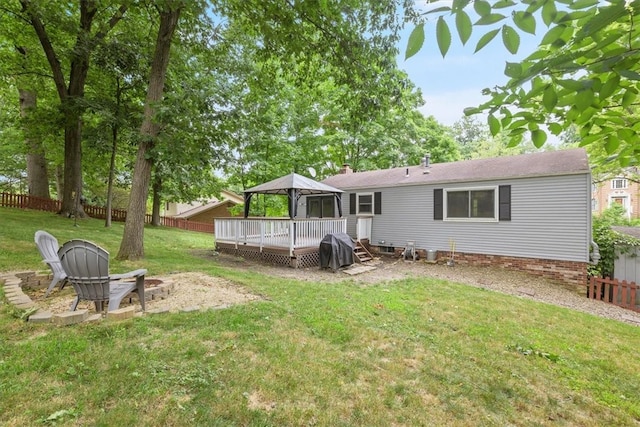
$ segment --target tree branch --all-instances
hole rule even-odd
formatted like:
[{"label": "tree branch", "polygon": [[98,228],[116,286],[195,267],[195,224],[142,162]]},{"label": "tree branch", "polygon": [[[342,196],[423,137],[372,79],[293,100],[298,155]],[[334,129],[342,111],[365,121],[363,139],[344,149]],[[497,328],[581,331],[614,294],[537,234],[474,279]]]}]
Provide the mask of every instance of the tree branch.
[{"label": "tree branch", "polygon": [[101,42],[106,36],[110,30],[114,28],[117,23],[122,19],[125,13],[128,9],[127,5],[121,4],[119,8],[109,20],[105,26],[99,31],[96,34],[93,38],[93,42],[96,43]]},{"label": "tree branch", "polygon": [[47,32],[42,22],[39,18],[33,11],[30,0],[20,0],[23,10],[28,16],[31,24],[35,31],[44,51],[51,68],[53,75],[53,79],[60,99],[63,100],[67,98],[68,94],[65,80],[60,63],[51,42]]}]

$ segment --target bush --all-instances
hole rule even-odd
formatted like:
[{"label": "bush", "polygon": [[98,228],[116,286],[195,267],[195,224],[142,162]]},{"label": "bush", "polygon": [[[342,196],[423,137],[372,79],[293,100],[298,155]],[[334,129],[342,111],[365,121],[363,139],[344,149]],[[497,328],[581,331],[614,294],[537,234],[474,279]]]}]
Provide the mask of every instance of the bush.
[{"label": "bush", "polygon": [[616,257],[616,249],[624,251],[629,251],[634,248],[640,246],[640,240],[617,232],[611,229],[612,226],[630,226],[634,224],[625,217],[625,209],[621,205],[614,204],[603,212],[600,216],[594,216],[593,221],[593,239],[599,247],[600,257],[598,264],[589,266],[589,275],[603,277],[613,277],[614,273],[614,264]]}]

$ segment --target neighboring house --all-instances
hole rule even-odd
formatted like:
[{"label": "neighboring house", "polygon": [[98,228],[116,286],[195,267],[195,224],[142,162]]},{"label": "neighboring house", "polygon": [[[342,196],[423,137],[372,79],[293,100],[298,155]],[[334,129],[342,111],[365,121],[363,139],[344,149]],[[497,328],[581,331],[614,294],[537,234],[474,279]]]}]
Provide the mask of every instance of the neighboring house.
[{"label": "neighboring house", "polygon": [[244,203],[243,197],[231,191],[222,190],[220,199],[213,198],[205,202],[179,203],[167,203],[164,216],[185,219],[195,222],[211,223],[216,218],[235,216],[229,210],[236,205]]},{"label": "neighboring house", "polygon": [[614,204],[618,204],[625,208],[627,219],[633,219],[640,218],[640,185],[637,181],[637,178],[631,179],[633,177],[638,176],[630,170],[612,178],[593,184],[592,191],[592,213],[598,215]]},{"label": "neighboring house", "polygon": [[[338,175],[325,179],[324,183],[344,191],[342,201],[344,214],[347,218],[347,231],[352,237],[368,241],[374,251],[400,253],[410,240],[422,255],[435,251],[439,259],[448,258],[455,244],[455,262],[503,266],[522,270],[569,283],[585,285],[587,277],[586,268],[590,260],[591,234],[591,175],[586,152],[582,149],[566,150],[429,165],[428,155],[422,165],[353,173],[347,166]],[[336,213],[331,196],[310,196],[300,201],[298,212],[311,217],[331,216]]]}]

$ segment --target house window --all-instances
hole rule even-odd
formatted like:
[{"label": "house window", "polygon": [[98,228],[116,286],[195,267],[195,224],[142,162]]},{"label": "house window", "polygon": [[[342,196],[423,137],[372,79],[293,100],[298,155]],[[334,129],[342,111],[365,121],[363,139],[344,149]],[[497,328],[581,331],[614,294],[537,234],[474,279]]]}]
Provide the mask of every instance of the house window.
[{"label": "house window", "polygon": [[354,215],[382,215],[382,192],[369,193],[353,193],[349,194],[349,214]]},{"label": "house window", "polygon": [[434,220],[441,220],[462,221],[466,220],[479,221],[511,221],[511,186],[507,185],[496,187],[468,188],[445,190],[447,189],[434,189]]},{"label": "house window", "polygon": [[457,190],[444,191],[446,200],[445,206],[446,208],[445,219],[493,219],[497,218],[497,209],[495,193],[495,188],[489,189]]},{"label": "house window", "polygon": [[616,178],[612,180],[612,189],[626,189],[628,186],[628,180],[624,178]]},{"label": "house window", "polygon": [[307,216],[314,218],[331,218],[335,217],[335,211],[334,196],[316,196],[312,197],[307,197]]},{"label": "house window", "polygon": [[356,214],[360,215],[364,214],[365,215],[369,215],[373,214],[373,197],[374,197],[373,193],[361,193],[357,195],[357,209]]}]

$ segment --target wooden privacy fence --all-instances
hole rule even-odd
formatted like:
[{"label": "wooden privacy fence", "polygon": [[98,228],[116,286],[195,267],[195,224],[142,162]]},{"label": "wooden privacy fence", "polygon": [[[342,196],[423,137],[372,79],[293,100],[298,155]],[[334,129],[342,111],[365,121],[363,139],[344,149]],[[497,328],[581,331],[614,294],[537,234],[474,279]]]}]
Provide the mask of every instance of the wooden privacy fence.
[{"label": "wooden privacy fence", "polygon": [[[31,209],[52,212],[58,212],[61,208],[61,202],[57,200],[36,197],[20,194],[0,193],[0,206],[24,209]],[[191,231],[214,233],[214,223],[209,223],[195,222],[180,218],[166,217],[162,216],[160,219],[160,225],[168,227],[178,228]],[[107,213],[107,209],[104,207],[89,205],[82,205],[84,212],[90,217],[100,219],[106,219]],[[112,220],[122,222],[126,221],[126,210],[120,209],[111,209]],[[152,221],[152,215],[146,213],[145,218],[145,223],[149,225]]]},{"label": "wooden privacy fence", "polygon": [[601,300],[624,308],[640,312],[640,301],[637,300],[639,286],[634,282],[620,281],[616,279],[591,277],[587,289],[587,298]]}]

